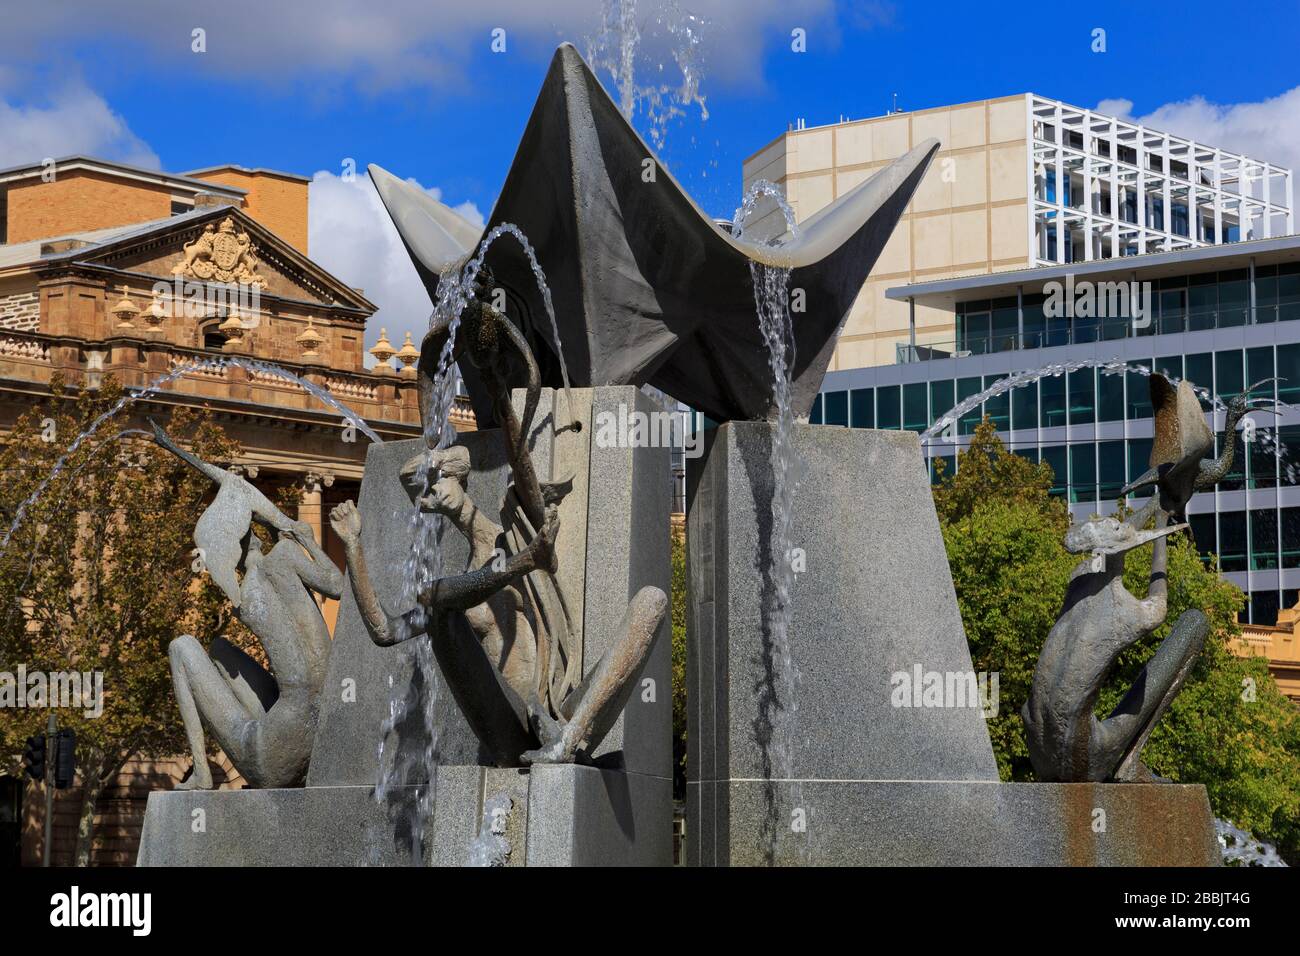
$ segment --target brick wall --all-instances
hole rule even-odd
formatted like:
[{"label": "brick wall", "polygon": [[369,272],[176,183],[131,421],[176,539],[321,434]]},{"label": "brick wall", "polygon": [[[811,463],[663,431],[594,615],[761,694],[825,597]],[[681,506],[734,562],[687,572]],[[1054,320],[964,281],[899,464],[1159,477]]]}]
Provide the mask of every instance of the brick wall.
[{"label": "brick wall", "polygon": [[304,254],[308,254],[308,183],[292,178],[279,176],[273,173],[258,172],[228,168],[221,168],[210,171],[195,173],[192,177],[247,190],[243,210]]},{"label": "brick wall", "polygon": [[26,180],[8,187],[8,223],[7,240],[10,244],[166,218],[171,214],[171,191],[166,187],[109,177],[85,170],[61,171],[54,181]]}]

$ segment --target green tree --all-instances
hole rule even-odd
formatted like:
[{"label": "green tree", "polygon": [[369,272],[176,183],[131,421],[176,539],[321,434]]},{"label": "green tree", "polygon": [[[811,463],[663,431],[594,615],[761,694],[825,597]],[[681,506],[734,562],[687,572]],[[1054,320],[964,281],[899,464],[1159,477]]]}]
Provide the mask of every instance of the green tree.
[{"label": "green tree", "polygon": [[[21,503],[53,472],[57,459],[68,456],[62,468],[28,510],[0,558],[0,668],[12,672],[22,663],[29,672],[100,672],[103,676],[103,712],[94,718],[78,707],[58,710],[59,725],[76,731],[79,781],[83,796],[75,855],[77,865],[87,864],[93,840],[94,807],[101,792],[130,757],[162,757],[186,750],[173,695],[167,650],[170,640],[187,631],[205,640],[231,624],[224,596],[193,567],[191,532],[211,490],[208,482],[144,436],[113,418],[73,450],[76,437],[123,396],[120,387],[109,377],[98,390],[68,396],[57,381],[49,407],[33,409],[19,419],[0,453],[0,520],[7,531]],[[207,460],[229,461],[238,450],[206,417],[183,410],[172,416],[169,429]],[[11,710],[0,724],[0,754],[20,754],[25,737],[44,732],[45,711]]]},{"label": "green tree", "polygon": [[685,799],[686,781],[686,744],[687,730],[686,671],[687,649],[687,579],[684,535],[674,531],[671,537],[671,615],[672,637],[672,718],[674,773],[674,796],[680,800]]},{"label": "green tree", "polygon": [[[1203,562],[1187,534],[1171,535],[1169,549],[1169,608],[1167,623],[1124,653],[1098,701],[1098,716],[1107,715],[1184,610],[1197,607],[1208,615],[1213,629],[1191,677],[1153,732],[1143,758],[1156,773],[1178,781],[1205,784],[1215,813],[1274,843],[1288,860],[1300,862],[1300,710],[1280,693],[1261,659],[1237,657],[1228,646],[1241,633],[1235,617],[1244,604],[1241,590],[1219,577],[1215,564]],[[1049,494],[1053,479],[1050,467],[1007,452],[987,418],[977,429],[968,451],[960,453],[956,475],[942,475],[934,495],[975,670],[999,673],[999,713],[988,724],[1001,777],[1006,780],[1033,780],[1020,715],[1044,639],[1060,612],[1069,575],[1081,557],[1065,552],[1062,539],[1071,519],[1064,503]],[[1152,548],[1129,553],[1124,582],[1137,597],[1145,596]]]}]

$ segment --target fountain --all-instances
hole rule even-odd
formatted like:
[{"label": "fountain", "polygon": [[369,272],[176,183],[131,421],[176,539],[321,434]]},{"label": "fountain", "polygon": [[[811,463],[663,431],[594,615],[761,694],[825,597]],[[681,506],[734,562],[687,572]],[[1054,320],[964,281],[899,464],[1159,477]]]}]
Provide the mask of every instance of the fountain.
[{"label": "fountain", "polygon": [[[850,308],[940,145],[927,140],[808,220],[775,236],[746,235],[745,221],[766,185],[746,197],[734,235],[719,227],[677,185],[571,45],[558,48],[496,205],[481,231],[408,182],[372,166],[369,173],[435,306],[418,365],[424,438],[370,445],[359,501],[335,508],[330,521],[346,547],[348,572],[303,788],[151,794],[140,855],[141,864],[665,865],[671,861],[670,652],[665,618],[669,577],[670,448],[626,435],[611,441],[596,423],[654,413],[656,389],[718,420],[688,476],[688,860],[694,864],[1209,864],[1219,858],[1204,788],[1141,782],[1135,756],[1198,651],[1199,622],[1190,618],[1148,676],[1152,695],[1122,741],[1075,761],[1080,724],[1048,725],[1055,701],[1087,697],[1096,673],[1067,652],[1104,622],[1085,605],[1067,606],[1035,687],[1041,707],[1029,714],[1048,784],[1001,784],[979,702],[956,693],[976,684],[917,434],[804,425]],[[1178,414],[1157,419],[1152,532],[1100,525],[1077,543],[1086,570],[1154,537],[1178,514],[1179,476],[1196,461],[1206,482],[1222,462],[1200,467],[1203,438],[1185,430],[1185,398]],[[453,363],[460,370],[481,430],[454,437],[446,419]],[[897,676],[916,673],[916,694],[899,698]],[[199,835],[188,824],[201,809],[207,828]]]}]

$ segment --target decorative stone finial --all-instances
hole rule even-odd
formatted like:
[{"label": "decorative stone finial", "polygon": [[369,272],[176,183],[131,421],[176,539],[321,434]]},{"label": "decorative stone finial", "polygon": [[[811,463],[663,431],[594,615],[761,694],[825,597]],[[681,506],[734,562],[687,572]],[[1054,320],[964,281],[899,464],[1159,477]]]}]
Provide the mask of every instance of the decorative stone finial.
[{"label": "decorative stone finial", "polygon": [[324,338],[314,329],[314,317],[309,316],[307,328],[294,339],[302,348],[301,358],[312,359],[319,357],[318,349]]},{"label": "decorative stone finial", "polygon": [[226,337],[225,350],[232,351],[239,347],[243,342],[243,323],[237,309],[231,308],[226,319],[218,326],[218,330]]},{"label": "decorative stone finial", "polygon": [[158,291],[154,289],[151,303],[144,313],[147,324],[146,331],[152,334],[162,333],[162,324],[167,314],[166,309],[162,302],[161,295]]},{"label": "decorative stone finial", "polygon": [[127,285],[121,285],[123,298],[110,310],[119,320],[116,328],[120,330],[133,330],[134,326],[131,320],[139,315],[140,311],[129,297]]},{"label": "decorative stone finial", "polygon": [[402,366],[399,374],[405,377],[415,377],[417,373],[414,366],[420,357],[420,352],[412,343],[410,331],[405,333],[405,340],[403,346],[395,354]]},{"label": "decorative stone finial", "polygon": [[386,335],[386,329],[381,327],[381,333],[378,342],[368,351],[378,362],[372,371],[377,374],[389,374],[393,371],[390,360],[398,352],[392,346]]}]

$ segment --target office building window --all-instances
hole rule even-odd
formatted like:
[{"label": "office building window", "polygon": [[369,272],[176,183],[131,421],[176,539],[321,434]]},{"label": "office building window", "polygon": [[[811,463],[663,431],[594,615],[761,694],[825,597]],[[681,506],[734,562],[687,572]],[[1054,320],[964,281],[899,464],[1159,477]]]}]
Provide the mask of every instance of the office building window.
[{"label": "office building window", "polygon": [[1180,355],[1173,355],[1164,357],[1156,358],[1153,367],[1154,370],[1170,378],[1181,379],[1183,376],[1183,357]]},{"label": "office building window", "polygon": [[1034,429],[1038,427],[1038,399],[1039,389],[1038,382],[1033,382],[1012,389],[1011,394],[1012,429]]},{"label": "office building window", "polygon": [[1277,374],[1281,380],[1277,386],[1279,400],[1287,404],[1300,403],[1300,343],[1277,344]]},{"label": "office building window", "polygon": [[1272,626],[1276,624],[1279,608],[1278,592],[1274,590],[1250,592],[1250,623],[1260,626]]},{"label": "office building window", "polygon": [[[1153,444],[1151,439],[1128,439],[1127,481],[1131,482],[1147,472],[1150,466],[1149,462]],[[1150,496],[1153,492],[1152,486],[1147,486],[1132,493],[1133,497],[1142,498]]]},{"label": "office building window", "polygon": [[903,430],[912,430],[919,433],[925,431],[929,424],[926,382],[908,384],[903,386]]},{"label": "office building window", "polygon": [[876,427],[880,429],[889,429],[896,430],[901,427],[901,404],[900,387],[896,385],[877,387]]},{"label": "office building window", "polygon": [[1300,507],[1287,507],[1280,510],[1281,537],[1281,563],[1283,568],[1300,568]]},{"label": "office building window", "polygon": [[1126,482],[1126,469],[1125,444],[1123,440],[1100,442],[1098,446],[1098,494],[1100,502],[1111,501],[1119,498],[1122,489]]},{"label": "office building window", "polygon": [[824,423],[829,425],[848,426],[848,395],[847,391],[824,392]]},{"label": "office building window", "polygon": [[850,427],[871,429],[875,427],[874,389],[870,388],[854,389],[850,391]]},{"label": "office building window", "polygon": [[1300,484],[1300,426],[1280,426],[1275,432],[1281,449],[1284,449],[1280,462],[1279,477],[1279,485],[1286,486],[1292,486]]},{"label": "office building window", "polygon": [[1278,566],[1278,536],[1277,513],[1274,508],[1252,509],[1250,513],[1250,566],[1252,570],[1275,570]]},{"label": "office building window", "polygon": [[1050,466],[1054,477],[1051,494],[1055,496],[1064,496],[1068,486],[1067,463],[1067,449],[1064,445],[1043,447],[1041,451],[1041,460]]},{"label": "office building window", "polygon": [[954,381],[949,378],[930,382],[930,414],[931,424],[954,407],[956,403]]},{"label": "office building window", "polygon": [[1225,403],[1244,392],[1247,383],[1244,380],[1243,358],[1244,354],[1242,350],[1228,350],[1215,353],[1215,394]]},{"label": "office building window", "polygon": [[1106,374],[1098,370],[1097,378],[1098,388],[1098,400],[1097,417],[1099,421],[1124,421],[1124,376],[1120,374]]},{"label": "office building window", "polygon": [[[984,404],[984,413],[990,420],[996,430],[1001,431],[1006,431],[1010,429],[1010,394],[1006,391],[998,395],[989,397]],[[990,388],[998,381],[1006,376],[996,375],[998,376],[985,376],[983,380],[984,389]]]},{"label": "office building window", "polygon": [[1043,427],[1054,427],[1066,425],[1066,380],[1064,375],[1057,374],[1046,376],[1038,381],[1041,399],[1041,422]]},{"label": "office building window", "polygon": [[[982,392],[982,379],[977,376],[957,379],[957,405],[968,399]],[[982,418],[982,408],[978,404],[959,419],[959,435],[972,435]]]},{"label": "office building window", "polygon": [[1215,555],[1217,543],[1216,526],[1216,517],[1213,512],[1188,515],[1188,521],[1193,541],[1204,562],[1208,563],[1210,558]]},{"label": "office building window", "polygon": [[1096,371],[1091,367],[1068,373],[1069,411],[1069,423],[1073,425],[1091,424],[1095,423],[1095,386]]},{"label": "office building window", "polygon": [[1150,397],[1150,385],[1148,377],[1139,372],[1129,371],[1125,373],[1127,394],[1126,399],[1127,418],[1131,421],[1152,418],[1153,412]]},{"label": "office building window", "polygon": [[1247,571],[1247,533],[1245,512],[1241,511],[1221,512],[1219,517],[1218,540],[1221,570],[1227,572]]},{"label": "office building window", "polygon": [[823,397],[820,392],[815,398],[810,412],[809,419],[810,424],[822,424],[822,413]]},{"label": "office building window", "polygon": [[[1185,376],[1193,385],[1211,392],[1213,388],[1213,358],[1211,353],[1201,353],[1185,356]],[[1203,411],[1209,411],[1212,405],[1207,397],[1201,395],[1201,404]]]},{"label": "office building window", "polygon": [[1069,446],[1070,472],[1070,501],[1078,503],[1094,503],[1097,499],[1096,443],[1088,442]]}]

